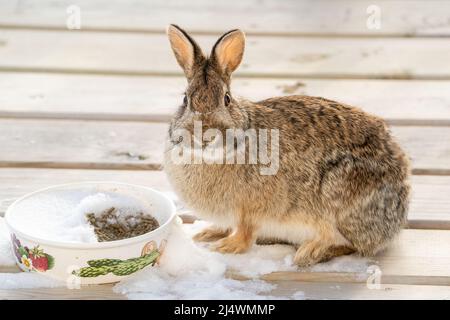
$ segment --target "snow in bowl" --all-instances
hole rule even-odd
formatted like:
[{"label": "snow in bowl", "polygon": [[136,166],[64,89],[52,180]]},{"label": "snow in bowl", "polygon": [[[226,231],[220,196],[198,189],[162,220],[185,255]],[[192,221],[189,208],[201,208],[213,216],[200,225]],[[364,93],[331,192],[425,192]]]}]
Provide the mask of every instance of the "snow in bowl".
[{"label": "snow in bowl", "polygon": [[176,217],[175,206],[171,200],[163,194],[150,188],[129,184],[110,182],[87,182],[55,186],[29,194],[15,201],[8,209],[5,215],[5,220],[10,232],[12,247],[18,266],[24,271],[41,273],[50,277],[72,284],[95,284],[116,282],[144,268],[157,267]]}]

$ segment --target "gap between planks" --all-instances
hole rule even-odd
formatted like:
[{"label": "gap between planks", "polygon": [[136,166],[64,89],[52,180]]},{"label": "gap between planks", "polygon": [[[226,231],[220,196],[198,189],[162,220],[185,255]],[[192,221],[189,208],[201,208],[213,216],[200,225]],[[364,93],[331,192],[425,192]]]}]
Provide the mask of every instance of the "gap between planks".
[{"label": "gap between planks", "polygon": [[[416,39],[412,38],[396,39],[358,39],[312,38],[248,37],[245,58],[236,75],[261,78],[274,77],[298,78],[361,79],[409,79],[450,80],[450,68],[439,62],[445,60],[449,45],[447,41],[439,39]],[[178,76],[182,73],[176,63],[165,35],[119,34],[104,33],[38,32],[29,32],[17,30],[4,30],[1,35],[2,45],[0,52],[0,70],[5,71],[51,72],[149,76]],[[214,44],[216,37],[208,36],[198,36],[197,40],[206,49]],[[273,61],[275,56],[279,63],[267,63]],[[408,59],[397,58],[407,55]]]},{"label": "gap between planks", "polygon": [[[63,162],[53,161],[24,161],[0,160],[0,168],[23,168],[46,169],[73,169],[96,170],[132,170],[136,171],[147,170],[163,170],[163,165],[159,163],[134,163],[112,162],[103,162],[99,161],[93,162],[75,162],[67,161]],[[450,169],[419,168],[421,169],[412,169],[411,172],[414,175],[425,175],[448,176],[450,175]]]},{"label": "gap between planks", "polygon": [[[297,296],[300,298],[318,300],[323,299],[330,300],[354,299],[363,300],[369,299],[384,300],[414,299],[425,300],[450,299],[450,287],[422,285],[398,285],[394,284],[386,285],[380,285],[380,287],[375,289],[370,289],[364,284],[332,282],[328,283],[320,283],[292,281],[270,281],[271,284],[277,286],[268,295],[272,296],[289,297],[300,291],[304,294]],[[44,289],[28,289],[0,290],[0,299],[43,299],[47,300],[60,299],[103,300],[101,299],[116,300],[121,300],[126,299],[126,296],[113,292],[113,284],[99,285],[85,286],[79,289],[54,288]]]},{"label": "gap between planks", "polygon": [[[9,168],[0,168],[0,216],[14,200],[28,193],[53,185],[63,184],[86,181],[114,181],[144,185],[167,192],[172,190],[165,173],[161,171],[141,170],[107,170],[55,169]],[[408,227],[414,229],[450,229],[450,201],[448,196],[450,192],[450,176],[411,176],[412,196],[408,219]],[[191,222],[196,218],[192,216],[188,218]]]},{"label": "gap between planks", "polygon": [[[403,72],[392,72],[386,73],[380,72],[376,74],[372,73],[361,73],[357,74],[349,73],[333,73],[321,72],[320,74],[304,72],[298,73],[292,73],[273,71],[275,72],[255,72],[237,71],[236,78],[247,78],[274,79],[278,78],[295,79],[301,78],[305,79],[326,80],[404,80],[431,81],[450,81],[450,74],[435,74],[431,73],[415,74],[411,74]],[[4,66],[0,66],[0,72],[33,73],[59,74],[74,75],[86,75],[142,77],[179,77],[183,75],[180,71],[150,71],[128,70],[101,70],[89,69],[81,67],[77,68],[53,67],[25,67],[16,65]]]},{"label": "gap between planks", "polygon": [[[172,118],[172,114],[152,114],[136,115],[125,113],[122,114],[118,113],[113,114],[103,113],[96,113],[92,112],[88,114],[87,113],[67,112],[49,112],[17,111],[0,111],[0,119],[18,119],[41,120],[73,120],[96,121],[114,121],[137,122],[169,122]],[[433,126],[435,127],[450,126],[450,119],[402,119],[385,119],[386,123],[393,126]]]},{"label": "gap between planks", "polygon": [[[450,37],[450,32],[447,34],[421,34],[394,32],[390,33],[365,33],[367,34],[352,32],[343,33],[323,32],[319,33],[311,32],[293,31],[289,32],[265,31],[254,31],[250,30],[245,32],[246,36],[261,37],[280,37],[293,38],[297,37],[306,38],[348,38],[361,39],[384,38],[433,38],[444,39]],[[83,32],[106,33],[124,33],[157,35],[166,34],[166,30],[162,28],[134,28],[120,27],[116,28],[112,27],[83,27],[83,29],[78,29],[68,30],[67,27],[48,25],[26,24],[21,25],[0,23],[0,29],[11,30],[40,31],[71,32]],[[222,30],[212,31],[201,29],[189,29],[189,34],[196,36],[220,36]]]},{"label": "gap between planks", "polygon": [[[122,77],[78,75],[41,74],[19,73],[4,73],[0,80],[0,86],[5,90],[0,97],[0,117],[24,119],[45,119],[111,121],[159,122],[168,122],[180,105],[186,85],[185,77]],[[343,80],[267,79],[236,78],[232,84],[232,94],[236,97],[244,97],[254,102],[277,96],[296,95],[321,96],[336,101],[359,107],[367,112],[383,117],[390,125],[424,125],[433,126],[450,125],[450,81],[368,80]]]},{"label": "gap between planks", "polygon": [[[72,120],[52,120],[0,119],[0,143],[2,150],[0,157],[0,167],[32,167],[55,168],[110,169],[158,169],[163,162],[165,141],[167,136],[168,123],[122,122],[99,122]],[[450,140],[444,138],[450,135],[450,127],[438,127],[392,126],[391,130],[394,136],[412,159],[413,172],[423,174],[450,174]]]},{"label": "gap between planks", "polygon": [[[447,22],[450,7],[447,1],[409,1],[407,6],[401,1],[376,1],[382,11],[383,23],[380,29],[371,29],[366,26],[368,15],[367,10],[374,2],[358,0],[331,1],[321,0],[286,1],[281,2],[273,0],[263,1],[254,0],[240,1],[231,5],[227,3],[215,3],[213,7],[210,2],[199,0],[186,2],[134,1],[135,6],[130,6],[124,1],[111,0],[105,1],[59,0],[61,1],[41,0],[39,6],[34,6],[18,1],[0,2],[0,24],[20,28],[34,27],[41,28],[64,28],[68,15],[66,11],[70,5],[78,5],[83,12],[82,30],[121,30],[137,32],[157,30],[163,32],[166,25],[173,22],[201,33],[211,32],[218,33],[239,27],[252,34],[279,34],[294,35],[298,33],[317,36],[328,34],[335,36],[383,36],[387,37],[395,35],[419,37],[426,36],[449,36],[450,32]],[[255,14],[249,15],[249,10]]]}]

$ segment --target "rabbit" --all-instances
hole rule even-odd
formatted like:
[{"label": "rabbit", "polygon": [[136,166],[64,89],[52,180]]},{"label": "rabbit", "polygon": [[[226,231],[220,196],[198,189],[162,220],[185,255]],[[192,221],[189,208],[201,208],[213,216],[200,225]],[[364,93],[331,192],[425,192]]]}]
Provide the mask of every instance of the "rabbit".
[{"label": "rabbit", "polygon": [[[224,33],[214,45],[209,57],[205,56],[199,46],[188,33],[176,25],[169,25],[167,32],[172,50],[187,79],[188,84],[183,101],[170,123],[164,158],[164,170],[176,194],[199,218],[210,221],[212,225],[194,236],[195,241],[211,242],[210,248],[221,253],[245,253],[257,241],[275,241],[286,242],[296,246],[294,261],[299,267],[306,267],[340,256],[354,253],[363,256],[373,256],[386,247],[399,233],[406,223],[410,191],[409,179],[410,171],[409,159],[391,135],[385,121],[355,107],[323,98],[300,95],[276,97],[254,102],[232,96],[230,86],[231,76],[241,63],[245,45],[245,34],[237,29]],[[177,134],[182,130],[194,135],[195,122],[201,122],[201,129],[216,128],[221,132],[230,129],[277,129],[279,133],[278,147],[279,167],[275,174],[261,174],[261,163],[228,164],[181,162],[174,160],[173,151],[187,137]],[[193,142],[187,138],[186,145],[192,146]]]}]

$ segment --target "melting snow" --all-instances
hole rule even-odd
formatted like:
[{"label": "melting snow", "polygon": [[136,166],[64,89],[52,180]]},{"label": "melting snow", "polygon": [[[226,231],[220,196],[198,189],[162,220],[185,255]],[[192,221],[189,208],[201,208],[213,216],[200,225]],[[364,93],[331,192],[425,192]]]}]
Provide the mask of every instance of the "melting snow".
[{"label": "melting snow", "polygon": [[[122,281],[113,288],[115,292],[126,294],[130,299],[269,299],[292,298],[288,297],[274,297],[269,294],[276,286],[261,280],[256,279],[241,281],[226,278],[226,271],[230,269],[241,270],[240,274],[250,277],[255,277],[262,274],[274,271],[289,270],[296,269],[280,257],[287,253],[292,254],[293,248],[272,248],[257,246],[248,253],[240,255],[224,255],[210,251],[206,247],[194,244],[190,236],[193,230],[198,230],[205,223],[201,222],[190,225],[175,225],[172,232],[158,269],[147,268],[129,278]],[[301,294],[296,293],[296,298],[302,298]]]},{"label": "melting snow", "polygon": [[11,266],[15,265],[15,261],[10,244],[10,238],[8,230],[5,223],[4,218],[0,217],[0,266]]},{"label": "melting snow", "polygon": [[[198,221],[190,225],[175,224],[159,267],[145,269],[120,282],[114,286],[114,292],[125,294],[131,299],[305,299],[303,291],[298,291],[288,296],[276,297],[270,294],[277,287],[270,283],[257,279],[259,276],[277,271],[293,271],[298,269],[292,264],[295,253],[294,247],[286,245],[270,245],[266,246],[254,245],[248,253],[238,255],[228,254],[220,254],[209,250],[207,244],[197,244],[192,241],[191,236],[206,227],[209,223]],[[61,286],[62,284],[36,273],[19,273],[17,274],[0,274],[0,289],[51,287]],[[366,272],[368,260],[352,256],[344,256],[302,271],[329,272]],[[80,226],[80,212],[85,213],[87,209],[97,212],[102,211],[106,201],[110,207],[111,201],[106,195],[98,195],[85,198],[81,201],[79,197],[70,205],[76,204],[77,209],[70,219],[66,219],[66,223],[72,226]],[[0,219],[0,265],[5,266],[15,264],[9,245],[9,235],[2,219]],[[74,234],[67,236],[65,240],[91,241],[92,230],[88,230],[81,227],[76,229]],[[245,281],[237,281],[227,277],[227,272],[236,273],[249,279]],[[70,202],[54,199],[58,205],[53,210],[65,209]],[[49,205],[41,206],[39,213],[47,210]],[[34,209],[34,220],[40,215]],[[63,235],[53,232],[53,236],[58,237]]]},{"label": "melting snow", "polygon": [[82,243],[93,243],[98,241],[93,228],[87,221],[85,217],[87,213],[93,213],[97,215],[112,207],[119,209],[115,213],[119,222],[131,212],[151,212],[149,207],[133,198],[113,193],[96,193],[80,191],[76,192],[59,191],[54,193],[42,194],[37,200],[20,202],[16,207],[16,212],[12,223],[19,225],[21,230],[28,234],[39,238],[43,238],[56,241]]},{"label": "melting snow", "polygon": [[19,273],[0,273],[0,289],[22,289],[45,288],[50,288],[61,287],[66,284],[63,282],[57,281],[46,276],[38,273],[29,273],[21,272]]}]

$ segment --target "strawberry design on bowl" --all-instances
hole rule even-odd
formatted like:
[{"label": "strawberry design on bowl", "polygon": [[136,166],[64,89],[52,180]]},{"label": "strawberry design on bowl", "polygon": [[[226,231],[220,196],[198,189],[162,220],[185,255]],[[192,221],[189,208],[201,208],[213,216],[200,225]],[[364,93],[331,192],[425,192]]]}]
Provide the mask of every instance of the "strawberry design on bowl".
[{"label": "strawberry design on bowl", "polygon": [[54,264],[54,258],[50,255],[44,252],[44,250],[38,245],[30,249],[27,247],[22,245],[15,235],[13,233],[11,236],[12,245],[14,254],[21,268],[26,271],[35,271],[44,272],[53,268]]},{"label": "strawberry design on bowl", "polygon": [[38,271],[44,272],[50,269],[53,265],[52,257],[44,252],[43,250],[38,247],[40,246],[35,247],[29,251],[29,257],[31,260],[34,268]]}]

